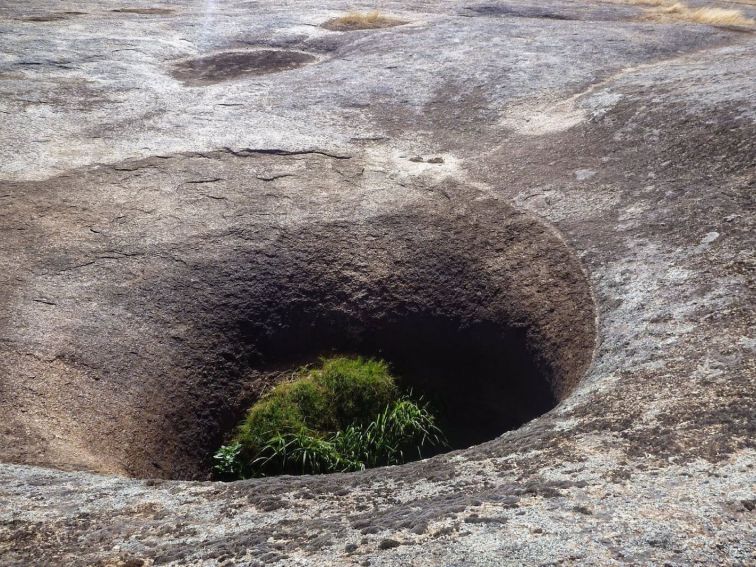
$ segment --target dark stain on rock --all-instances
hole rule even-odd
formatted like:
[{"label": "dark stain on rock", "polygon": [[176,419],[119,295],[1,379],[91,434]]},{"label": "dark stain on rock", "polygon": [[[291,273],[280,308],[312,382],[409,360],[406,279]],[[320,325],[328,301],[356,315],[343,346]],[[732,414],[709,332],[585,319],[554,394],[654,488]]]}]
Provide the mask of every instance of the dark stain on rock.
[{"label": "dark stain on rock", "polygon": [[576,18],[566,14],[550,11],[544,8],[532,6],[520,6],[516,7],[508,6],[489,5],[472,8],[475,13],[487,16],[503,16],[527,18],[538,18],[560,20],[574,20]]},{"label": "dark stain on rock", "polygon": [[22,21],[29,22],[52,22],[65,20],[70,18],[72,16],[83,15],[87,14],[85,12],[71,11],[66,11],[62,12],[56,12],[42,15],[32,16],[27,17],[22,19]]},{"label": "dark stain on rock", "polygon": [[397,541],[393,539],[386,539],[382,540],[378,547],[382,550],[385,550],[397,547],[401,545],[400,542]]},{"label": "dark stain on rock", "polygon": [[269,50],[263,50],[236,52],[225,52],[179,62],[174,65],[171,75],[186,85],[191,86],[212,84],[245,76],[257,76],[290,70],[313,63],[317,60],[315,56],[300,51],[278,50]]},{"label": "dark stain on rock", "polygon": [[501,5],[495,4],[487,4],[466,9],[461,15],[466,16],[525,18],[565,21],[619,21],[633,16],[632,7],[581,6],[578,8],[567,5],[558,5],[546,7],[536,4]]},{"label": "dark stain on rock", "polygon": [[144,15],[169,15],[174,13],[173,9],[166,8],[152,7],[145,8],[124,8],[114,9],[110,12],[119,13],[135,14]]}]

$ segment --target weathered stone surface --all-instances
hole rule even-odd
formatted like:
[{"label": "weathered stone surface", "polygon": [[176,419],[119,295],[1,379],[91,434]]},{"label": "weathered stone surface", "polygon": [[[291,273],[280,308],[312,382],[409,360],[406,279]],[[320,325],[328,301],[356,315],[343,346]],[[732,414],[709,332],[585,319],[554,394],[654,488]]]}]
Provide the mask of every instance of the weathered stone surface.
[{"label": "weathered stone surface", "polygon": [[[35,2],[5,1],[0,9],[0,364],[0,558],[1,564],[228,564],[513,565],[528,564],[747,564],[754,561],[754,476],[753,199],[756,147],[754,35],[704,26],[639,23],[640,8],[601,2],[384,2],[384,11],[408,24],[378,30],[331,32],[319,26],[351,5],[300,0],[293,2]],[[392,348],[429,336],[431,350],[462,336],[460,329],[486,329],[475,337],[525,341],[558,405],[548,413],[491,441],[421,462],[349,475],[268,479],[225,484],[173,479],[203,477],[209,453],[231,418],[286,362],[329,347]],[[183,82],[172,76],[176,63],[216,54],[283,48],[314,57],[307,66],[264,75],[238,73],[214,84]],[[485,390],[479,412],[508,391]]]}]

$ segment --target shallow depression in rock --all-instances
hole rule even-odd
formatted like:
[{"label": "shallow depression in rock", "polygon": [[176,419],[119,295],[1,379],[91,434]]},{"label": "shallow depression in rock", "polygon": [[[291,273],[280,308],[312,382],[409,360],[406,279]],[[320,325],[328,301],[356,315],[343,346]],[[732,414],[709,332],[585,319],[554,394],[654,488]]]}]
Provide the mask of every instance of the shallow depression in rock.
[{"label": "shallow depression in rock", "polygon": [[241,51],[225,52],[187,60],[175,63],[171,72],[172,76],[187,85],[211,84],[246,76],[264,75],[293,69],[316,62],[317,58],[310,54],[298,51],[284,50],[257,50],[255,51]]}]

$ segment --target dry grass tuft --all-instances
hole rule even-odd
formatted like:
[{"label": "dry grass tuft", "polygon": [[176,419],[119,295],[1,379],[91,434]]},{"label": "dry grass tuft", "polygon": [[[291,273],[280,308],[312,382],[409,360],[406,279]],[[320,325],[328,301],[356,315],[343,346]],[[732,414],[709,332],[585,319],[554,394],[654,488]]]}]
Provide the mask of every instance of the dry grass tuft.
[{"label": "dry grass tuft", "polygon": [[726,9],[710,7],[703,7],[697,9],[689,10],[685,15],[689,20],[698,23],[713,25],[730,26],[750,26],[755,24],[754,20],[743,15],[741,11],[733,9]]},{"label": "dry grass tuft", "polygon": [[660,6],[664,5],[666,0],[625,0],[620,3],[645,6]]},{"label": "dry grass tuft", "polygon": [[[667,22],[680,21],[719,26],[727,26],[746,27],[754,25],[754,20],[743,15],[740,10],[711,7],[691,8],[680,2],[670,3],[661,1],[657,6],[646,11],[649,18],[656,21]],[[631,0],[632,3],[639,0]]]},{"label": "dry grass tuft", "polygon": [[343,16],[330,20],[323,25],[324,28],[336,31],[346,31],[383,28],[404,24],[405,22],[385,16],[377,11],[363,13],[359,12],[350,12]]}]

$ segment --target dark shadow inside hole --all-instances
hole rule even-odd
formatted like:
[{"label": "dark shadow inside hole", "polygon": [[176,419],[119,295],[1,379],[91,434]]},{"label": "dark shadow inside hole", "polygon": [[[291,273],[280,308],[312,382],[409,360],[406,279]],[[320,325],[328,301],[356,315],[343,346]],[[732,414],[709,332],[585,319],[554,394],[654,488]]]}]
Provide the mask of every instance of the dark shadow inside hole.
[{"label": "dark shadow inside hole", "polygon": [[457,321],[427,317],[414,320],[409,327],[398,326],[382,330],[376,342],[378,354],[389,360],[406,383],[427,399],[438,409],[441,423],[452,448],[463,448],[492,439],[508,430],[514,429],[552,408],[556,403],[546,378],[534,362],[526,343],[525,330],[503,327],[490,322],[480,322],[462,326]]},{"label": "dark shadow inside hole", "polygon": [[451,449],[460,449],[492,439],[550,410],[558,401],[552,391],[549,371],[538,364],[528,343],[525,329],[490,321],[464,322],[451,317],[412,312],[373,321],[358,321],[339,312],[311,316],[293,313],[280,319],[275,332],[259,337],[259,354],[268,367],[279,367],[289,361],[293,368],[305,361],[315,361],[318,357],[333,354],[357,354],[381,358],[389,362],[404,387],[423,397],[434,408]]}]

